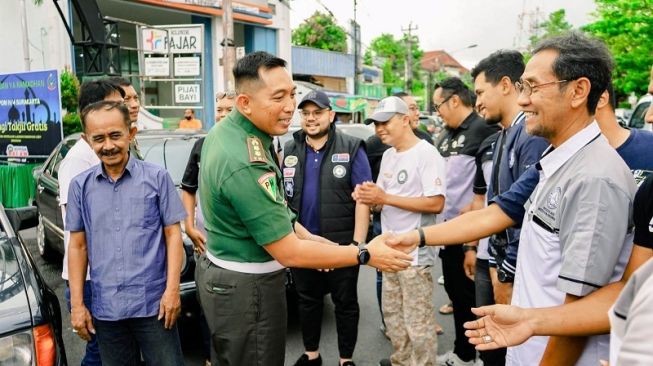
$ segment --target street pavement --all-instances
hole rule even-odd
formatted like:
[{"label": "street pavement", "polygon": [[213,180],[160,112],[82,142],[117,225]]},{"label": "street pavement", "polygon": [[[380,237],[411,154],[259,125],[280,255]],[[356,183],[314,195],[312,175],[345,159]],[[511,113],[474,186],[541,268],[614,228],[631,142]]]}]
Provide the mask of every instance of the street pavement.
[{"label": "street pavement", "polygon": [[[381,358],[388,358],[392,351],[392,346],[380,331],[380,317],[376,300],[375,269],[366,266],[361,269],[358,283],[360,310],[359,333],[354,358],[358,366],[376,366]],[[55,291],[61,304],[63,325],[63,336],[69,365],[79,365],[84,351],[85,343],[72,333],[69,314],[66,308],[64,293],[64,283],[61,277],[61,263],[47,263],[40,256],[36,247],[35,229],[21,231],[30,252],[47,284]],[[320,350],[325,366],[338,365],[337,337],[332,303],[327,295],[325,299],[324,317]],[[181,336],[186,366],[204,365],[201,348],[200,329],[194,323],[181,328]],[[286,365],[292,365],[303,351],[300,327],[296,310],[290,308],[286,350]],[[452,315],[442,315],[437,313],[437,319],[446,332],[438,337],[438,353],[442,354],[453,347],[454,336]],[[435,284],[434,302],[436,309],[448,301],[444,288]],[[435,282],[441,273],[439,260],[433,271]]]}]

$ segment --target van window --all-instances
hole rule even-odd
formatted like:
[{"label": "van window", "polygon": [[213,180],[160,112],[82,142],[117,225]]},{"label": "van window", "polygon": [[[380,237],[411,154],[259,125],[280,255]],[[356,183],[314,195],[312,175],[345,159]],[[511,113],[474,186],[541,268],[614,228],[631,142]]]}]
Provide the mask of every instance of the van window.
[{"label": "van window", "polygon": [[640,129],[644,126],[645,122],[645,116],[648,109],[651,103],[652,102],[643,102],[638,105],[632,114],[629,123],[629,128]]}]

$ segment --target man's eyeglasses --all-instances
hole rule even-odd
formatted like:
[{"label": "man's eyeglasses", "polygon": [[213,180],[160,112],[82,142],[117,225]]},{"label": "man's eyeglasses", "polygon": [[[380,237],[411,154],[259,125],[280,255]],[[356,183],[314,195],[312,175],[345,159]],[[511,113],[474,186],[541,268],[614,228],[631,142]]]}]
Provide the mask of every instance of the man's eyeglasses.
[{"label": "man's eyeglasses", "polygon": [[433,106],[435,111],[438,112],[439,112],[439,110],[446,102],[452,98],[454,94],[452,94],[444,99],[441,103],[437,103]]},{"label": "man's eyeglasses", "polygon": [[528,96],[532,95],[532,92],[538,88],[550,85],[559,84],[567,82],[572,80],[561,80],[544,83],[535,85],[526,80],[521,80],[514,83],[515,87],[517,91],[520,95],[524,93]]},{"label": "man's eyeglasses", "polygon": [[216,102],[226,97],[230,99],[232,99],[236,97],[236,93],[233,91],[229,91],[225,92],[218,92],[216,95]]},{"label": "man's eyeglasses", "polygon": [[317,119],[321,118],[328,109],[324,108],[326,109],[318,109],[313,111],[309,111],[301,110],[300,114],[302,118],[307,119],[312,115],[313,117]]}]

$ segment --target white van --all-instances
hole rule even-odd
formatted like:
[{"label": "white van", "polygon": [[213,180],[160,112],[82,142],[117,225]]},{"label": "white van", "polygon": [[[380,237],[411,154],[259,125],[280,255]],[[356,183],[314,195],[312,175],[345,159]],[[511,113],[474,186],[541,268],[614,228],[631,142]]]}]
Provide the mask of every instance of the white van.
[{"label": "white van", "polygon": [[647,94],[641,97],[632,113],[628,122],[628,127],[631,128],[644,129],[649,131],[653,131],[653,124],[649,123],[645,123],[645,116],[650,106],[653,101],[653,95]]}]

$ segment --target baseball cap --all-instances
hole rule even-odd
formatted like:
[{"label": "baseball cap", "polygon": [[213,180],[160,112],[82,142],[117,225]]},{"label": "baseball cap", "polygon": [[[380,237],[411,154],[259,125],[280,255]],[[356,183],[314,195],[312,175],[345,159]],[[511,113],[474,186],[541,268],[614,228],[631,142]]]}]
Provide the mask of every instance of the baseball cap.
[{"label": "baseball cap", "polygon": [[328,97],[324,92],[320,91],[312,91],[305,95],[301,102],[299,103],[298,108],[301,109],[306,103],[310,102],[315,104],[321,108],[331,108],[330,101]]},{"label": "baseball cap", "polygon": [[406,115],[408,114],[408,107],[404,101],[398,97],[394,96],[390,96],[385,98],[381,100],[370,117],[365,120],[365,124],[370,124],[376,122],[386,122],[390,120],[394,115],[398,113]]}]

